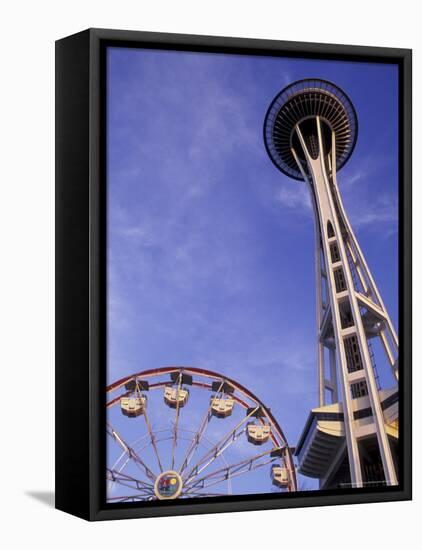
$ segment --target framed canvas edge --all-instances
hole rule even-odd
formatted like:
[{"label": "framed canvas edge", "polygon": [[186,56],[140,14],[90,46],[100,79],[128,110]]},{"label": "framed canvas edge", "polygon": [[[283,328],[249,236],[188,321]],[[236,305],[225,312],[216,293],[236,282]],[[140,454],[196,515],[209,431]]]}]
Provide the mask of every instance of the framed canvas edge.
[{"label": "framed canvas edge", "polygon": [[[84,32],[89,34],[89,131],[89,151],[86,172],[89,189],[89,216],[88,225],[89,255],[86,270],[89,275],[89,365],[85,372],[86,382],[89,387],[89,436],[85,444],[87,465],[89,472],[89,511],[77,515],[90,520],[102,520],[271,509],[406,500],[412,499],[411,412],[411,265],[411,108],[412,50],[405,49],[292,42],[242,38],[235,38],[99,29],[90,29]],[[104,137],[105,112],[101,97],[103,92],[101,80],[102,64],[102,48],[109,44],[136,47],[151,47],[234,53],[304,57],[331,59],[367,60],[372,62],[397,63],[401,72],[400,117],[401,136],[399,177],[401,198],[400,225],[400,244],[401,250],[400,273],[401,310],[400,314],[401,360],[401,417],[406,420],[401,429],[403,474],[401,488],[374,492],[355,490],[347,494],[340,492],[326,494],[305,492],[277,500],[261,495],[241,497],[225,502],[190,503],[174,502],[165,506],[110,508],[103,504],[103,458],[100,451],[105,421],[105,401],[102,396],[105,385],[105,370],[100,367],[106,363],[102,336],[105,330],[106,312],[100,300],[106,284],[102,252],[104,244],[101,226],[105,205],[101,186],[105,176],[103,158],[105,142]]]},{"label": "framed canvas edge", "polygon": [[[84,31],[70,38],[57,41],[55,45],[55,508],[86,519],[90,517],[89,468],[89,404],[91,384],[89,374],[89,273],[89,157],[90,153],[89,134],[89,55],[90,31]],[[74,399],[67,399],[69,388],[73,391]]]}]

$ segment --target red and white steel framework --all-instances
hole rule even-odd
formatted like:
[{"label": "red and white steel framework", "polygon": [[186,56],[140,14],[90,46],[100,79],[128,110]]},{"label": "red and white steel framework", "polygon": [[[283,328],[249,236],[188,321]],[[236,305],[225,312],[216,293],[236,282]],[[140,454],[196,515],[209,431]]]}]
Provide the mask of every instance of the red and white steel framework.
[{"label": "red and white steel framework", "polygon": [[[224,496],[232,493],[232,480],[239,476],[245,476],[258,469],[270,470],[273,466],[279,466],[287,472],[287,480],[283,488],[288,491],[295,491],[297,487],[296,474],[291,450],[280,426],[269,408],[250,391],[234,380],[213,371],[190,367],[170,366],[161,368],[142,371],[118,380],[107,387],[107,433],[110,438],[109,444],[116,445],[121,452],[114,464],[107,463],[107,478],[109,486],[118,485],[127,489],[126,494],[112,496],[111,491],[107,497],[108,502],[133,502],[161,498],[156,488],[157,480],[169,471],[180,487],[175,495],[179,498]],[[149,411],[148,398],[140,416],[127,419],[140,435],[134,443],[127,440],[120,429],[112,425],[110,411],[120,407],[123,398],[149,395],[153,392],[161,392],[167,388],[174,388],[175,406],[171,410],[161,401],[165,415],[172,415],[170,427],[156,428],[150,418],[154,411]],[[270,426],[270,436],[267,444],[259,447],[250,446],[251,452],[230,464],[226,459],[228,449],[240,439],[246,437],[247,427],[252,421],[260,425]],[[215,420],[224,426],[224,435],[217,441],[207,438],[207,429],[213,417],[211,406],[213,397],[224,399],[228,397],[233,400],[234,406],[244,411],[244,415],[233,417],[229,416]],[[178,395],[187,390],[204,393],[208,403],[196,428],[193,420],[181,426],[181,416],[190,416],[189,401],[182,405]],[[177,447],[183,442],[182,458],[176,454]],[[136,465],[136,470],[127,471],[128,464]],[[154,464],[147,464],[147,455],[149,462],[154,456]],[[167,442],[167,446],[163,448],[163,442]]]}]

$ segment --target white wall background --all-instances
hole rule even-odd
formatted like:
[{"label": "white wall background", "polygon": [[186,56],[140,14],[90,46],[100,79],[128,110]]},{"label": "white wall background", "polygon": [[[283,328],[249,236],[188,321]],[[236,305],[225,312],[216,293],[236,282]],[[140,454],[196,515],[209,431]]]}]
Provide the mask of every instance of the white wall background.
[{"label": "white wall background", "polygon": [[[0,487],[0,540],[4,538],[8,548],[20,548],[24,546],[65,549],[93,545],[104,548],[128,545],[139,548],[168,543],[173,548],[207,548],[223,545],[227,548],[245,548],[294,545],[322,550],[340,542],[343,549],[397,548],[420,538],[421,506],[421,475],[417,467],[420,459],[422,419],[417,393],[421,388],[419,333],[421,322],[415,318],[414,385],[415,392],[414,423],[414,502],[183,517],[90,524],[54,510],[45,503],[51,499],[54,482],[53,444],[54,304],[54,40],[89,27],[98,27],[401,47],[414,48],[414,128],[421,124],[421,66],[422,44],[418,3],[411,0],[393,1],[356,0],[352,2],[304,0],[296,1],[271,0],[232,2],[225,0],[135,2],[128,0],[19,1],[3,3],[1,8],[0,59],[0,190],[0,366],[1,370]],[[422,218],[416,211],[422,207],[420,185],[421,171],[417,164],[421,149],[420,133],[414,132],[414,211],[414,281],[421,281],[421,259],[419,241],[422,237]],[[422,307],[421,291],[414,289],[414,309]]]}]

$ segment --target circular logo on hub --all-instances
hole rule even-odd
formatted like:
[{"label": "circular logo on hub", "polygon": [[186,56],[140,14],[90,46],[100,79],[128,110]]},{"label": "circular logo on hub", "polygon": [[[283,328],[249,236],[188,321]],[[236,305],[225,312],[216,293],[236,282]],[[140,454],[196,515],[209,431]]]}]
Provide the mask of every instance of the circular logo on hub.
[{"label": "circular logo on hub", "polygon": [[172,499],[176,498],[180,495],[182,488],[182,480],[180,476],[177,472],[173,471],[167,471],[160,474],[157,478],[155,482],[154,489],[156,495],[158,499]]}]

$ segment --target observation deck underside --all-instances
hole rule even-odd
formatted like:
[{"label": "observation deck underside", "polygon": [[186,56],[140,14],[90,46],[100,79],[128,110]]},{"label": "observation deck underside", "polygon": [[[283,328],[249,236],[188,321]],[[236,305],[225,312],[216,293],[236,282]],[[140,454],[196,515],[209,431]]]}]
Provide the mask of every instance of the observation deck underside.
[{"label": "observation deck underside", "polygon": [[336,148],[337,170],[341,168],[352,154],[357,138],[357,117],[351,101],[343,91],[332,83],[319,79],[308,79],[298,81],[283,89],[275,98],[271,104],[266,115],[264,126],[264,140],[267,151],[271,159],[278,169],[290,177],[299,180],[304,180],[302,175],[292,152],[296,125],[318,116],[336,136]]},{"label": "observation deck underside", "polygon": [[[298,443],[295,453],[299,463],[298,471],[303,475],[324,480],[332,472],[339,468],[344,459],[345,439],[343,408],[341,402],[312,409]],[[398,439],[398,393],[396,388],[388,390],[380,390],[380,398],[387,432],[390,438]],[[353,400],[354,420],[357,425],[357,432],[360,439],[371,438],[376,433],[368,396]]]}]

